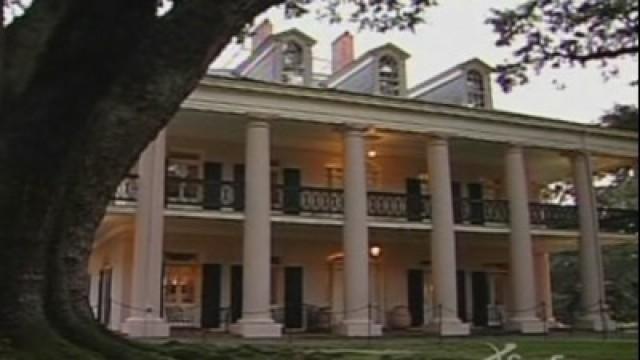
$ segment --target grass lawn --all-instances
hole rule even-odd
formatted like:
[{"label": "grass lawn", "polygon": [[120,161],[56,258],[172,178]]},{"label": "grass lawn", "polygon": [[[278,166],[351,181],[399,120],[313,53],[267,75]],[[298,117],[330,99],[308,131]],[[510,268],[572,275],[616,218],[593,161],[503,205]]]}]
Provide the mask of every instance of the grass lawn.
[{"label": "grass lawn", "polygon": [[497,353],[490,346],[503,351],[510,343],[518,346],[512,351],[504,353],[502,357],[492,357],[496,360],[638,360],[637,340],[632,338],[603,339],[595,336],[566,337],[484,337],[469,339],[445,339],[440,341],[436,338],[402,337],[365,340],[347,340],[335,338],[315,339],[296,338],[273,341],[245,342],[236,338],[217,338],[202,341],[192,338],[189,343],[172,342],[160,346],[175,357],[186,360],[258,359],[325,360],[333,359],[354,360],[475,360],[488,359]]}]

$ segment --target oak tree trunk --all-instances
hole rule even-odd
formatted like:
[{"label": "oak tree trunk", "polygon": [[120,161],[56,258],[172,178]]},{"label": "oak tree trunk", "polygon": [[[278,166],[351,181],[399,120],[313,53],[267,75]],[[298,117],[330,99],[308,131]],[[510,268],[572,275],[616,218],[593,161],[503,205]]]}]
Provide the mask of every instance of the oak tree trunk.
[{"label": "oak tree trunk", "polygon": [[25,15],[3,30],[0,77],[0,273],[3,277],[3,287],[0,293],[0,339],[5,338],[27,359],[159,359],[163,356],[142,346],[113,335],[95,321],[88,303],[88,261],[95,233],[113,192],[146,146],[168,122],[205,72],[209,64],[252,17],[281,1],[273,0],[195,0],[176,2],[174,8],[163,18],[156,17],[156,0],[115,0],[109,1],[85,0],[49,1],[37,0]]}]

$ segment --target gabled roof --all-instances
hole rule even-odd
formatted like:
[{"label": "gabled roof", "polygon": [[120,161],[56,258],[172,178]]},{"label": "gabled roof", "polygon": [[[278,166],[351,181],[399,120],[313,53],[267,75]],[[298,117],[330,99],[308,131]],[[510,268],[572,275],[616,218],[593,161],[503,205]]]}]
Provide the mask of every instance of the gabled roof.
[{"label": "gabled roof", "polygon": [[410,57],[410,54],[406,52],[397,46],[391,43],[388,43],[373,49],[369,50],[335,73],[331,74],[328,81],[329,83],[334,80],[350,72],[362,64],[372,59],[380,53],[385,52],[389,52],[393,53],[399,57],[403,61]]},{"label": "gabled roof", "polygon": [[243,72],[248,65],[254,61],[257,57],[262,56],[264,51],[271,46],[277,41],[281,40],[285,40],[290,37],[296,38],[303,42],[306,46],[310,47],[316,44],[316,41],[311,37],[296,29],[291,29],[279,33],[270,35],[250,54],[248,58],[241,62],[234,70],[234,74],[239,74]]},{"label": "gabled roof", "polygon": [[317,41],[304,33],[297,29],[293,28],[292,29],[281,32],[270,36],[266,41],[274,40],[278,40],[289,37],[295,37],[299,39],[306,45],[310,47],[316,44]]},{"label": "gabled roof", "polygon": [[410,94],[422,88],[427,88],[431,85],[441,81],[445,79],[459,71],[463,71],[468,69],[472,67],[478,67],[485,71],[489,73],[494,71],[494,68],[489,65],[485,62],[478,58],[475,57],[468,60],[453,66],[413,87],[412,89],[409,89],[408,93]]},{"label": "gabled roof", "polygon": [[365,58],[369,56],[375,55],[381,52],[388,51],[393,53],[399,56],[401,60],[405,60],[409,58],[410,54],[405,51],[397,46],[391,43],[386,43],[386,44],[370,50],[363,54],[360,58]]}]

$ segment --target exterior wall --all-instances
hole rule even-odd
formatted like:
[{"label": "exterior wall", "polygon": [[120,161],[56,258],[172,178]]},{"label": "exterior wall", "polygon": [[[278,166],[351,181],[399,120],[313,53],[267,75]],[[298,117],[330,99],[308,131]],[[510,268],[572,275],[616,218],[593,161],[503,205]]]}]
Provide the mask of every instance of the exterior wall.
[{"label": "exterior wall", "polygon": [[[272,267],[274,277],[273,306],[284,306],[284,268],[288,266],[302,266],[304,270],[304,304],[330,308],[337,312],[341,311],[341,262],[328,260],[342,252],[341,228],[333,226],[273,224],[273,257],[278,260]],[[425,273],[425,322],[430,322],[433,289],[430,278],[430,232],[419,231],[370,229],[370,244],[382,247],[382,255],[371,262],[372,282],[372,303],[376,319],[390,326],[398,312],[408,307],[407,271],[421,268]],[[195,261],[177,262],[165,261],[165,269],[172,265],[195,265],[199,270],[203,264],[222,264],[222,280],[221,307],[226,308],[231,306],[230,292],[231,266],[242,264],[242,222],[217,220],[183,220],[169,219],[165,236],[165,253],[196,254]],[[465,271],[468,277],[475,271],[487,272],[496,278],[496,292],[490,296],[496,304],[510,307],[508,275],[506,270],[495,270],[495,264],[508,265],[507,235],[479,234],[457,232],[457,270]],[[92,276],[91,305],[97,307],[97,277],[100,270],[110,266],[113,270],[111,328],[116,331],[129,314],[128,310],[117,304],[127,304],[130,296],[131,281],[132,233],[125,233],[104,243],[92,253],[89,272]],[[194,309],[194,325],[199,327],[202,287],[201,278],[196,281],[195,297],[197,305]],[[470,320],[472,315],[471,284],[467,283],[467,299],[466,310]],[[340,314],[336,314],[333,321],[339,321]]]}]

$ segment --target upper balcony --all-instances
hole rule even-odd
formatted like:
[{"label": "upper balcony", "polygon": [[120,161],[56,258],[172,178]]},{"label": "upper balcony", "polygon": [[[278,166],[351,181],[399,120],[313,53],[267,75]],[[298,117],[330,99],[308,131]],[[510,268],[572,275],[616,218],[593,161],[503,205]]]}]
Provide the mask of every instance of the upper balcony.
[{"label": "upper balcony", "polygon": [[[169,209],[190,212],[242,213],[244,209],[244,183],[237,181],[207,181],[203,179],[190,179],[166,177],[165,206]],[[340,219],[343,213],[343,190],[323,187],[304,186],[299,184],[277,184],[272,186],[271,201],[272,213],[291,216]],[[429,223],[431,218],[430,196],[419,191],[407,192],[394,192],[368,191],[368,216],[382,222],[403,222],[409,224]],[[507,228],[509,223],[509,201],[503,200],[473,199],[453,196],[455,224],[499,228]],[[530,202],[530,223],[536,228],[554,230],[578,230],[578,207]],[[607,208],[597,208],[601,232],[624,234],[636,234],[638,230],[638,214],[637,210]],[[124,180],[114,196],[113,205],[118,206],[135,206],[138,186],[136,175],[131,175]]]}]

